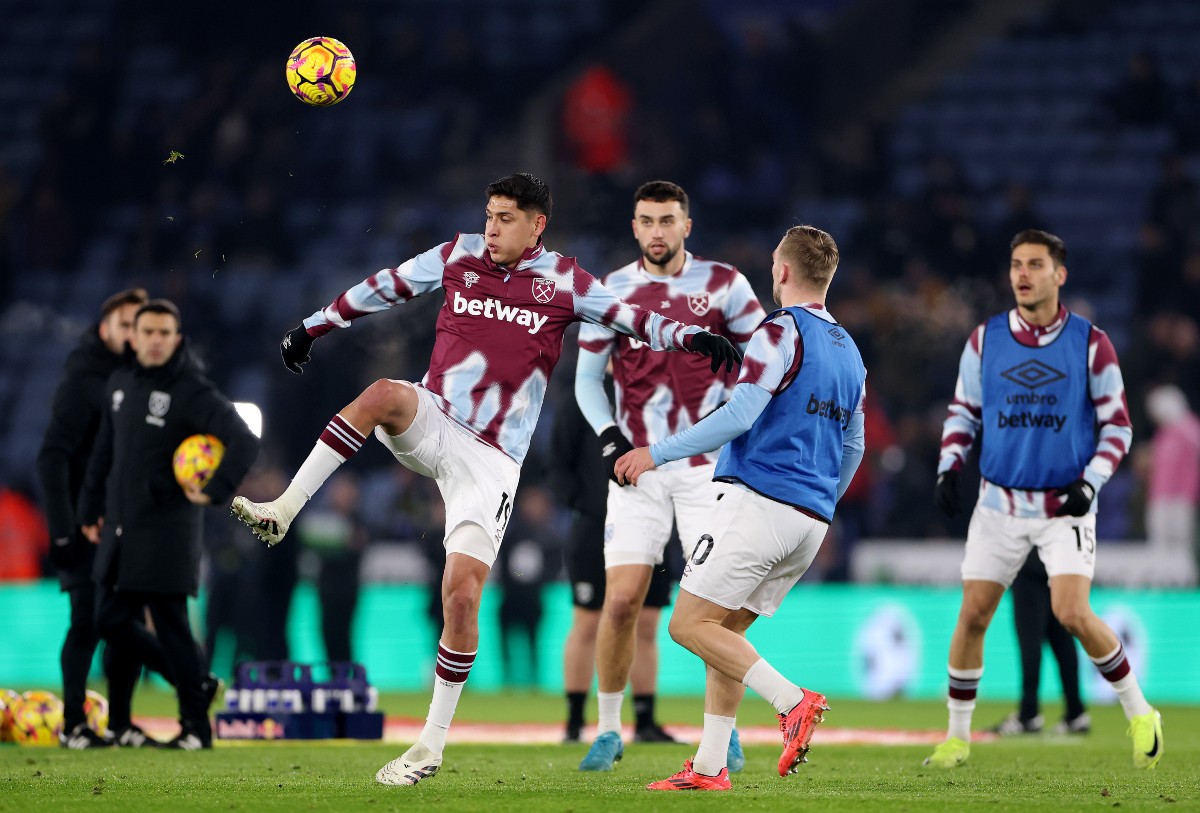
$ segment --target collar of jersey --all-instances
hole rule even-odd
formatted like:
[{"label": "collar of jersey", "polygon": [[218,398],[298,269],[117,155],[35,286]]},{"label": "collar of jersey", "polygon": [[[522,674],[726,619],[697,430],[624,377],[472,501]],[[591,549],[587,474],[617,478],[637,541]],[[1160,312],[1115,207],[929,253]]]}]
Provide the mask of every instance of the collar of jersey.
[{"label": "collar of jersey", "polygon": [[685,257],[684,262],[679,271],[674,274],[667,276],[661,276],[653,274],[646,270],[644,260],[644,256],[639,256],[637,263],[637,267],[643,278],[649,281],[661,283],[667,283],[684,275],[689,269],[693,259],[693,255],[689,252],[685,250]]},{"label": "collar of jersey", "polygon": [[1022,318],[1018,309],[1014,308],[1011,312],[1018,330],[1012,331],[1014,336],[1017,336],[1019,341],[1022,334],[1033,339],[1036,345],[1043,337],[1055,335],[1065,324],[1068,314],[1066,307],[1060,304],[1058,313],[1053,321],[1049,325],[1043,326],[1033,325]]},{"label": "collar of jersey", "polygon": [[485,251],[484,256],[488,261],[489,266],[494,270],[505,274],[529,269],[545,254],[546,250],[544,244],[540,241],[533,247],[527,248],[523,253],[521,257],[513,267],[503,266],[491,261],[490,257]]}]

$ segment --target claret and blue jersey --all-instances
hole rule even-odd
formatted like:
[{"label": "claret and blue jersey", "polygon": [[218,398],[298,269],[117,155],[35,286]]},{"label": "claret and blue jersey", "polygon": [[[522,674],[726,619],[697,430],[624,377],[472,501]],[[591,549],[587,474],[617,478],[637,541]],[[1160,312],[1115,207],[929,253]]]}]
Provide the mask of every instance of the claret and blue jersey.
[{"label": "claret and blue jersey", "polygon": [[303,325],[316,338],[335,328],[344,328],[360,316],[385,310],[441,287],[447,296],[438,317],[429,369],[421,382],[449,417],[519,462],[524,458],[539,415],[549,377],[560,356],[565,329],[573,322],[587,321],[639,339],[655,350],[683,350],[686,338],[700,330],[622,301],[570,258],[536,245],[509,269],[491,261],[483,235],[466,233],[425,252],[394,268],[384,269],[338,296],[330,305],[306,318]]},{"label": "claret and blue jersey", "polygon": [[[635,446],[647,446],[689,427],[728,400],[738,372],[712,374],[709,359],[694,355],[656,353],[636,338],[616,334],[597,325],[584,324],[579,333],[580,352],[575,391],[585,416],[597,433],[613,421],[613,412],[602,384],[606,364],[611,360],[616,403],[615,422]],[[727,338],[743,350],[765,314],[748,281],[735,267],[686,253],[681,271],[668,277],[648,273],[640,259],[605,275],[604,286],[625,301]],[[665,468],[681,468],[715,463],[716,453],[706,453],[668,464]]]}]

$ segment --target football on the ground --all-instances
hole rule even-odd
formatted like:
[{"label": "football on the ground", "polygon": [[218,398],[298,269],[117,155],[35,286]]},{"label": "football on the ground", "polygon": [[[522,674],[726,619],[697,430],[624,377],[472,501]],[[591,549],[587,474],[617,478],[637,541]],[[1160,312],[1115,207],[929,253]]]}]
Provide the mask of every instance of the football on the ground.
[{"label": "football on the ground", "polygon": [[63,725],[63,702],[51,692],[42,690],[32,690],[24,693],[13,719],[13,729],[16,742],[24,746],[58,746]]},{"label": "football on the ground", "polygon": [[197,434],[187,438],[178,445],[173,456],[173,467],[176,480],[182,487],[194,484],[202,488],[207,484],[220,464],[224,454],[224,444],[213,435]]},{"label": "football on the ground", "polygon": [[108,728],[109,710],[106,698],[94,690],[87,690],[83,708],[88,727],[97,734],[104,736],[107,732]]},{"label": "football on the ground", "polygon": [[21,695],[10,689],[0,689],[0,742],[12,742],[16,739],[13,728],[14,722],[14,716],[22,700]]},{"label": "football on the ground", "polygon": [[286,77],[290,88],[296,97],[307,104],[318,106],[331,106],[341,101],[352,91],[356,78],[356,62],[349,49],[338,40],[331,37],[314,37],[301,42],[293,51],[287,60]]}]

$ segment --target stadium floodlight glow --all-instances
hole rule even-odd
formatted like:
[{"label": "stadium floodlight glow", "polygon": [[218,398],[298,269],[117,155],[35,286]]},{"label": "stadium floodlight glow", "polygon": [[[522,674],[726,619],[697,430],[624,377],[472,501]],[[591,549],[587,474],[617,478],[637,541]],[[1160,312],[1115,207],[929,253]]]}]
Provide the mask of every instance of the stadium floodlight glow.
[{"label": "stadium floodlight glow", "polygon": [[233,402],[234,408],[246,423],[249,428],[256,437],[261,438],[263,427],[263,416],[262,411],[259,406],[251,402]]}]

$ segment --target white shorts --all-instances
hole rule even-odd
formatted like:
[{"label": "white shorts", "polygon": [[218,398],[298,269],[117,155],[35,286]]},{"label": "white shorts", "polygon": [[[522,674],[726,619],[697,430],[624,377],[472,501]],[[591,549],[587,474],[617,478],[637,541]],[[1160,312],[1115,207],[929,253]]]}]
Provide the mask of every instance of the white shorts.
[{"label": "white shorts", "polygon": [[709,518],[719,496],[729,488],[726,484],[712,482],[715,464],[659,471],[651,470],[641,475],[637,486],[619,486],[609,481],[604,541],[605,568],[621,565],[656,565],[662,562],[666,545],[670,538],[673,522],[678,524],[679,537],[685,553],[691,549],[702,534],[710,532],[708,525]]},{"label": "white shorts", "polygon": [[961,572],[963,580],[984,580],[1010,586],[1032,548],[1036,548],[1049,576],[1070,575],[1094,576],[1096,540],[1096,517],[1094,513],[1079,517],[1031,518],[1014,517],[993,509],[977,506],[970,520]]},{"label": "white shorts", "polygon": [[[441,411],[428,391],[421,387],[414,387],[418,395],[417,413],[410,427],[399,436],[391,436],[376,426],[375,435],[404,466],[417,473],[435,479],[445,504],[446,515],[445,536],[448,541],[453,531],[466,522],[482,527],[488,541],[482,540],[477,534],[458,535],[459,542],[446,545],[447,553],[463,553],[493,566],[511,513],[520,474],[520,465],[502,452],[484,443]],[[458,550],[454,545],[466,542],[466,547]]]},{"label": "white shorts", "polygon": [[746,608],[761,616],[772,616],[786,595],[811,565],[829,528],[828,524],[739,486],[727,488],[713,517],[711,535],[705,535],[691,552],[679,586],[687,592],[731,610]]}]

